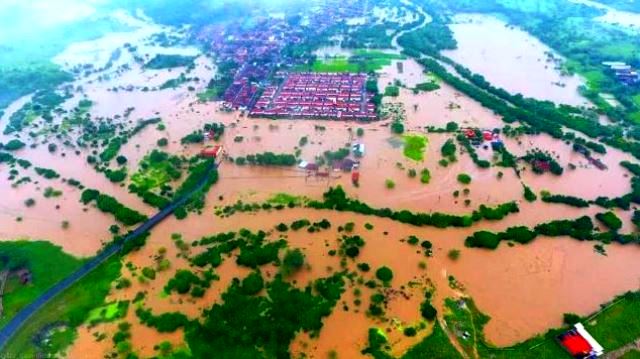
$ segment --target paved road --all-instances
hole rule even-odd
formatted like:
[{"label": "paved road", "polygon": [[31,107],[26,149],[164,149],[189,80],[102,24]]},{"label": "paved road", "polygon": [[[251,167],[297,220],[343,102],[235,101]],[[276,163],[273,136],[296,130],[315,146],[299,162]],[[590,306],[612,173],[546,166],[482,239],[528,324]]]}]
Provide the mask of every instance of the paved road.
[{"label": "paved road", "polygon": [[0,350],[4,347],[9,340],[24,324],[29,318],[49,302],[53,298],[68,288],[103,263],[112,256],[120,251],[125,243],[133,239],[151,229],[173,213],[176,209],[187,201],[193,194],[201,189],[212,172],[218,169],[218,164],[214,163],[207,171],[207,175],[198,184],[191,192],[176,200],[168,206],[150,218],[125,237],[120,243],[109,246],[102,251],[69,276],[58,283],[44,293],[34,301],[23,309],[4,327],[0,331]]}]

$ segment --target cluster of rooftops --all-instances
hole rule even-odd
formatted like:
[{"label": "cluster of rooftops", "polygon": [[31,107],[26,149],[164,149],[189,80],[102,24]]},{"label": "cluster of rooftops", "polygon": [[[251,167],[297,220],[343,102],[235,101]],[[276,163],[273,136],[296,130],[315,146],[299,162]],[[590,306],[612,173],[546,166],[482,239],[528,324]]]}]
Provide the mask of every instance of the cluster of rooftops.
[{"label": "cluster of rooftops", "polygon": [[265,89],[262,95],[257,101],[250,112],[250,116],[263,117],[323,118],[336,119],[348,119],[373,120],[377,118],[376,109],[372,99],[373,95],[367,92],[365,86],[367,79],[367,74],[301,73],[292,73],[284,75],[284,81],[278,86],[270,86]]}]

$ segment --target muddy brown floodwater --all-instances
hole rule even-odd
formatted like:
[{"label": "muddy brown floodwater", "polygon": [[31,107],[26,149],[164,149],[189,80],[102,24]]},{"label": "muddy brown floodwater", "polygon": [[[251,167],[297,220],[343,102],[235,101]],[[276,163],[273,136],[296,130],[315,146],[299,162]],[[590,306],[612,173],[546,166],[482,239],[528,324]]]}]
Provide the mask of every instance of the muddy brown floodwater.
[{"label": "muddy brown floodwater", "polygon": [[[155,87],[178,76],[184,69],[148,70],[133,62],[127,71],[113,72],[105,79],[96,74],[75,81],[84,90],[64,105],[71,109],[84,95],[95,103],[90,114],[109,118],[135,106],[130,119],[160,117],[166,128],[161,131],[150,125],[123,146],[120,153],[127,157],[129,174],[134,172],[143,156],[156,147],[158,138],[168,138],[167,152],[188,156],[198,154],[203,145],[182,146],[179,139],[210,122],[223,122],[227,127],[221,142],[231,158],[269,151],[292,154],[299,150],[300,158],[312,163],[327,150],[334,151],[354,143],[363,143],[367,149],[360,161],[360,186],[352,186],[350,173],[331,171],[329,177],[310,176],[302,169],[239,166],[228,160],[221,163],[220,178],[208,194],[202,216],[192,214],[183,222],[171,217],[154,229],[145,247],[124,259],[139,268],[153,265],[160,248],[165,248],[172,267],[147,284],[134,280],[131,288],[111,291],[108,300],[132,300],[139,290],[147,293],[144,305],[156,314],[179,310],[194,319],[219,299],[234,277],[244,277],[250,272],[228,259],[215,271],[220,277],[200,300],[161,292],[177,269],[190,267],[171,241],[171,233],[180,232],[187,243],[206,235],[243,228],[270,230],[277,224],[305,218],[314,221],[329,219],[333,228],[319,233],[288,232],[289,245],[304,249],[309,266],[291,278],[299,286],[341,270],[339,258],[327,255],[330,249],[337,249],[337,226],[352,221],[367,243],[357,260],[377,268],[386,264],[394,270],[393,290],[404,294],[391,296],[386,312],[389,322],[364,315],[372,290],[348,281],[345,293],[316,339],[300,333],[290,347],[293,353],[305,352],[314,358],[326,358],[333,350],[343,357],[358,357],[366,345],[368,328],[379,327],[388,331],[394,354],[399,354],[428,335],[429,327],[412,339],[402,335],[402,327],[419,323],[419,307],[426,285],[436,286],[434,304],[441,310],[445,297],[471,295],[480,309],[492,318],[486,328],[486,339],[497,345],[510,345],[561,324],[563,313],[589,314],[617,294],[637,288],[640,281],[640,248],[613,244],[606,246],[607,257],[594,252],[593,244],[565,238],[539,238],[527,246],[502,244],[496,251],[464,248],[464,239],[477,230],[501,231],[516,225],[532,226],[549,220],[593,216],[604,209],[594,206],[584,209],[541,202],[524,202],[522,182],[536,190],[594,199],[601,195],[615,197],[630,192],[630,177],[618,162],[631,159],[629,155],[607,147],[607,155],[598,156],[610,168],[604,172],[595,168],[563,142],[544,135],[504,139],[507,149],[519,157],[535,147],[552,152],[565,169],[563,176],[536,175],[521,162],[521,178],[510,168],[479,169],[458,146],[457,161],[444,168],[438,164],[442,144],[456,134],[426,134],[425,126],[443,127],[452,120],[462,127],[501,128],[505,125],[494,113],[444,83],[439,90],[416,94],[402,87],[399,97],[383,101],[404,103],[407,134],[425,135],[429,142],[422,161],[412,161],[403,155],[403,137],[391,133],[388,120],[367,124],[348,122],[303,120],[298,121],[254,119],[219,111],[219,102],[197,103],[195,94],[206,86],[206,80],[160,91],[142,91],[143,86]],[[72,254],[92,256],[109,237],[108,228],[114,219],[90,206],[85,210],[78,201],[81,193],[58,180],[46,180],[30,170],[20,169],[20,176],[28,175],[35,181],[15,188],[0,186],[0,239],[23,238],[51,240]],[[495,18],[474,19],[454,25],[461,62],[508,90],[574,104],[585,102],[575,91],[580,79],[560,77],[543,55],[546,48],[518,30],[510,29]],[[238,214],[228,218],[214,217],[215,209],[238,202],[262,202],[281,192],[318,199],[329,187],[341,184],[349,195],[374,207],[460,214],[469,213],[482,204],[491,206],[515,200],[521,211],[496,222],[482,221],[469,228],[419,228],[384,219],[348,213],[304,209]],[[87,150],[79,156],[70,151],[48,152],[46,143],[39,139],[15,154],[40,166],[55,169],[65,178],[76,178],[86,186],[110,194],[128,206],[150,215],[155,211],[123,187],[112,183],[86,163]],[[60,63],[80,64],[95,58],[101,61],[125,41],[138,41],[161,28],[136,22],[137,31],[75,46],[59,57]],[[116,323],[81,328],[68,358],[103,356],[112,350],[111,340],[95,342],[94,332],[115,333]],[[132,324],[132,345],[142,357],[155,355],[154,345],[166,340],[180,346],[183,333],[162,334],[141,325],[131,309],[125,319]],[[488,29],[496,29],[496,44],[523,44],[507,48],[505,64],[484,72],[472,66],[488,58],[491,49],[480,49],[467,44]],[[397,80],[409,87],[431,79],[414,60],[402,60],[404,71],[400,73],[395,62],[381,70],[380,87]],[[216,72],[211,59],[200,55],[190,76],[208,79]],[[402,241],[411,234],[434,242],[434,257],[427,258],[420,250]],[[432,173],[429,185],[407,175],[410,168],[419,172],[426,167]],[[629,211],[615,210],[624,222],[623,233],[634,231]],[[42,193],[48,185],[64,191],[62,197],[45,199]],[[139,49],[147,58],[162,50],[146,44]],[[459,173],[471,174],[472,182],[465,187],[456,180]],[[477,148],[479,157],[492,160],[494,154],[490,148]],[[461,258],[455,262],[446,257],[450,249],[461,249]],[[267,265],[262,272],[271,279],[279,268]],[[451,289],[448,278],[451,274],[464,288]],[[133,85],[131,92],[110,92],[110,88]],[[8,108],[5,118],[29,98],[24,98]],[[28,198],[36,198],[36,205],[28,209],[23,203]],[[194,49],[172,49],[176,53],[192,54]],[[386,189],[385,180],[393,180],[395,189]],[[526,72],[527,81],[510,75]],[[123,269],[123,276],[135,279],[129,269]],[[363,304],[355,305],[357,287]],[[364,230],[364,223],[374,224],[374,230]],[[123,53],[122,64],[134,61]],[[556,80],[567,84],[564,88],[551,84]],[[362,138],[356,135],[357,127],[365,130]],[[65,230],[60,224],[67,219],[71,225]],[[307,137],[308,144],[300,146],[300,138]],[[355,270],[355,262],[348,261],[348,269]],[[471,51],[470,64],[462,62]],[[109,51],[99,51],[103,44]]]},{"label": "muddy brown floodwater", "polygon": [[[526,97],[530,97],[578,106],[583,105],[588,105],[588,101],[578,93],[578,87],[584,83],[578,76],[563,76],[560,71],[556,69],[556,64],[548,58],[548,53],[553,53],[553,50],[525,31],[510,26],[498,18],[490,15],[474,14],[460,14],[453,17],[455,21],[451,28],[458,45],[458,49],[443,51],[444,55],[467,67],[472,71],[482,75],[490,82],[512,93],[521,93]],[[561,59],[559,54],[554,53],[556,59]]]},{"label": "muddy brown floodwater", "polygon": [[[486,328],[486,339],[497,345],[509,345],[561,324],[563,312],[573,312],[584,315],[597,310],[599,305],[617,294],[637,287],[640,279],[640,266],[628,266],[640,256],[640,247],[607,246],[607,256],[595,254],[591,243],[564,238],[539,238],[530,245],[509,247],[503,243],[498,250],[464,249],[463,239],[474,231],[487,227],[484,221],[471,228],[451,229],[419,228],[384,219],[348,213],[302,209],[294,209],[254,214],[240,214],[225,218],[215,217],[209,210],[201,217],[191,216],[184,221],[168,220],[156,228],[144,249],[127,257],[124,261],[130,261],[138,268],[153,265],[152,257],[164,246],[173,267],[146,285],[134,280],[131,288],[113,292],[109,299],[132,299],[138,291],[147,291],[146,305],[157,313],[179,310],[193,318],[220,298],[220,294],[229,284],[232,278],[246,276],[250,270],[236,266],[230,258],[216,271],[222,280],[214,282],[203,299],[182,299],[176,294],[165,296],[161,294],[163,287],[177,268],[187,267],[187,263],[178,255],[169,233],[179,232],[187,243],[206,235],[246,228],[253,230],[271,230],[279,222],[289,223],[302,217],[316,222],[326,217],[333,225],[330,230],[312,234],[303,231],[286,233],[289,246],[304,249],[309,266],[290,279],[302,285],[340,269],[339,259],[328,255],[328,250],[337,248],[337,226],[350,221],[356,222],[355,232],[365,238],[366,244],[356,262],[368,262],[373,269],[386,265],[394,270],[393,289],[400,290],[404,286],[407,297],[393,297],[386,311],[389,323],[363,315],[372,291],[362,286],[347,284],[347,290],[332,314],[324,320],[324,326],[318,338],[311,339],[301,334],[292,345],[293,352],[303,351],[315,358],[323,358],[333,350],[346,357],[357,357],[366,344],[367,330],[371,327],[387,328],[395,351],[401,352],[420,339],[403,337],[400,327],[417,323],[424,288],[430,280],[436,287],[435,305],[441,310],[443,298],[464,294],[472,296],[480,309],[492,318]],[[163,335],[143,329],[131,313],[128,321],[133,324],[133,345],[144,355],[152,355],[152,346],[166,339],[180,344],[180,335]],[[90,330],[82,329],[78,340],[71,353],[78,355],[95,351],[96,346],[109,350],[109,344],[93,343],[91,333],[95,331],[113,330],[115,323]],[[434,242],[434,256],[427,259],[418,248],[401,241],[411,234]],[[448,275],[454,276],[464,287],[464,291],[449,289]],[[451,261],[446,255],[450,249],[463,249],[459,261]],[[355,287],[362,289],[363,304],[359,307],[353,304]],[[277,269],[267,266],[262,273],[271,278]],[[374,229],[370,231],[364,229],[364,223],[373,223]],[[355,262],[349,261],[349,270],[355,270]],[[421,261],[426,262],[426,270],[418,268]],[[508,226],[500,221],[491,227]],[[416,287],[408,286],[409,282],[419,283]],[[365,278],[373,276],[371,271]]]}]

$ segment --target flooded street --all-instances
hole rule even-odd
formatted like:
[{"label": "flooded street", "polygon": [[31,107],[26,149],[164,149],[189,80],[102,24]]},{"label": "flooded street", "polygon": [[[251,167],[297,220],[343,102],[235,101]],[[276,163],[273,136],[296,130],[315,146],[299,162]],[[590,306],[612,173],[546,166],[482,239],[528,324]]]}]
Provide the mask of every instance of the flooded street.
[{"label": "flooded street", "polygon": [[454,16],[454,23],[450,26],[458,45],[458,49],[442,51],[444,55],[468,68],[473,72],[484,76],[489,82],[514,94],[520,93],[524,96],[577,106],[589,105],[588,101],[578,93],[578,87],[584,83],[578,76],[564,76],[558,68],[564,60],[547,46],[526,32],[511,26],[494,16],[477,14],[459,14]]}]

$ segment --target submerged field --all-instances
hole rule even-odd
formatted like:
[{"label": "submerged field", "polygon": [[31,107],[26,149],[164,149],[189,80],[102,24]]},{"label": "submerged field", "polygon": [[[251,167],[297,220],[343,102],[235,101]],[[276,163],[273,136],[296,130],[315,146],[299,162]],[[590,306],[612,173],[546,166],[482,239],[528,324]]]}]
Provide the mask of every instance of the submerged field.
[{"label": "submerged field", "polygon": [[[380,120],[369,122],[249,118],[243,111],[231,111],[217,98],[230,64],[218,62],[216,53],[191,44],[184,28],[157,24],[139,15],[124,18],[130,29],[69,45],[54,58],[60,68],[74,74],[69,86],[52,88],[11,101],[0,118],[0,198],[0,293],[1,303],[0,330],[29,303],[95,256],[175,201],[185,200],[170,215],[48,302],[17,331],[0,355],[82,357],[204,357],[217,352],[221,357],[404,358],[567,357],[554,337],[579,319],[609,353],[634,355],[629,345],[640,337],[640,330],[631,319],[640,311],[638,287],[640,165],[630,152],[584,133],[561,125],[562,135],[527,123],[524,109],[513,119],[504,112],[532,105],[548,116],[550,105],[510,98],[502,108],[494,103],[514,93],[559,103],[594,106],[578,93],[580,78],[560,75],[565,62],[542,43],[488,15],[457,17],[450,26],[459,48],[442,52],[456,62],[434,55],[426,40],[413,43],[395,39],[406,51],[350,48],[334,57],[319,57],[291,68],[297,71],[370,73],[366,88],[379,103]],[[392,7],[377,12],[393,14],[405,29],[445,32],[435,18],[409,26],[421,13],[413,9],[407,16]],[[370,33],[357,26],[341,35],[366,43],[384,22],[376,20]],[[457,61],[506,91],[480,90],[478,78],[465,77]],[[503,54],[480,40],[497,31],[497,44],[520,43]],[[598,71],[581,74],[592,89],[608,79]],[[591,109],[563,109],[566,117],[595,116]],[[223,146],[224,150],[215,160],[199,154]],[[446,76],[427,60],[435,61],[452,74]]]}]

